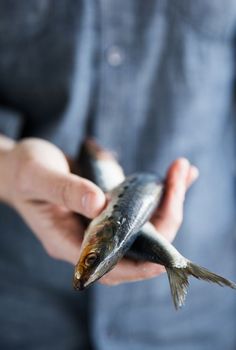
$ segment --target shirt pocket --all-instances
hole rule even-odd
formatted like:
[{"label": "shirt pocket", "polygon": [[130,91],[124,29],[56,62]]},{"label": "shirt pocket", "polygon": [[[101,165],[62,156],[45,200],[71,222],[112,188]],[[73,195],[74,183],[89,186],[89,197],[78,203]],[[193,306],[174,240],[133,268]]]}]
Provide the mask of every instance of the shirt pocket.
[{"label": "shirt pocket", "polygon": [[24,118],[23,120],[23,115],[18,112],[5,108],[0,108],[0,134],[2,134],[7,136],[13,139],[18,139],[20,136],[22,132]]},{"label": "shirt pocket", "polygon": [[19,44],[23,41],[34,38],[44,29],[45,25],[49,12],[49,0],[1,0],[0,3],[0,46],[4,46],[15,45]]},{"label": "shirt pocket", "polygon": [[188,24],[195,32],[203,35],[207,37],[223,40],[233,36],[236,22],[236,4],[235,0],[198,0],[194,1],[184,0],[168,0],[168,9],[175,12],[173,13],[186,24]]}]

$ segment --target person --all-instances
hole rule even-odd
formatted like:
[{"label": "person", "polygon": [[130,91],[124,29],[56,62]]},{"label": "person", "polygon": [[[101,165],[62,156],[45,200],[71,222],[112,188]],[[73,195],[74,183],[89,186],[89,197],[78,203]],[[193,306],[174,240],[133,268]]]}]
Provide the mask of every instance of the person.
[{"label": "person", "polygon": [[[0,281],[0,344],[3,349],[125,349],[130,350],[177,349],[235,349],[235,295],[233,291],[192,280],[186,306],[179,312],[175,311],[171,301],[167,279],[160,265],[123,260],[98,283],[83,293],[72,292],[73,265],[77,262],[84,230],[76,214],[81,214],[89,218],[95,217],[105,206],[105,196],[97,186],[71,172],[69,163],[75,160],[83,140],[88,136],[93,136],[109,149],[116,152],[127,175],[138,170],[164,174],[167,170],[165,196],[155,214],[154,223],[160,232],[170,240],[174,238],[183,220],[183,204],[186,192],[197,177],[199,168],[202,175],[187,196],[182,228],[174,244],[189,258],[235,281],[234,184],[233,116],[234,112],[233,88],[235,68],[234,61],[234,43],[236,6],[232,0],[223,2],[149,1],[82,1],[66,2],[33,1],[10,2],[0,0],[0,199],[0,269],[2,277]],[[141,280],[136,283],[124,282]]]}]

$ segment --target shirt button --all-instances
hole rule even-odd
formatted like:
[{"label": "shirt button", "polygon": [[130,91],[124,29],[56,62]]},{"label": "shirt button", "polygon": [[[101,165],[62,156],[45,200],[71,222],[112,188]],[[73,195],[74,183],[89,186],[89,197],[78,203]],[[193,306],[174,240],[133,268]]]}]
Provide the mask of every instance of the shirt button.
[{"label": "shirt button", "polygon": [[106,54],[107,62],[108,62],[110,66],[116,67],[121,65],[123,63],[124,59],[124,54],[123,50],[119,47],[114,45],[108,48]]}]

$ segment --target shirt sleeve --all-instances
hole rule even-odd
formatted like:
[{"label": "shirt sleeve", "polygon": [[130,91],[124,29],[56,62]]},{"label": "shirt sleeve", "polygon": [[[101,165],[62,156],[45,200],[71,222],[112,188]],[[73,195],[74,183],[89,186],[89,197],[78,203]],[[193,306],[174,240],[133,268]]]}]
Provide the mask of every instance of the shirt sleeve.
[{"label": "shirt sleeve", "polygon": [[23,118],[22,114],[14,110],[6,108],[1,108],[0,106],[0,134],[3,134],[13,139],[18,139],[20,136],[22,131],[23,125]]}]

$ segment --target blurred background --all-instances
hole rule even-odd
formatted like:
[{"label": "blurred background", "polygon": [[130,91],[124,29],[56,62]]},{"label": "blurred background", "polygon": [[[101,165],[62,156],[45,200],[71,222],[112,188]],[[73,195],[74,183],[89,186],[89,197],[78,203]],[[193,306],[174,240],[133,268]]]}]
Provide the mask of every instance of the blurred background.
[{"label": "blurred background", "polygon": [[[186,196],[183,225],[174,242],[175,246],[188,258],[236,282],[235,192],[234,188],[235,170],[235,100],[235,40],[236,4],[234,0],[219,1],[151,0],[147,2],[139,0],[74,0],[70,1],[28,0],[0,0],[0,133],[17,141],[30,136],[47,140],[59,147],[67,155],[75,160],[85,137],[91,136],[115,153],[126,174],[138,171],[150,171],[165,176],[166,170],[174,159],[185,156],[200,169],[200,178]],[[186,306],[176,313],[172,303],[167,276],[163,275],[151,280],[111,287],[96,284],[84,293],[75,293],[72,288],[73,265],[49,257],[36,237],[27,226],[17,211],[2,203],[0,207],[0,348],[5,349],[49,349],[150,350],[154,349],[173,350],[235,350],[236,300],[235,291],[191,279]]]}]

